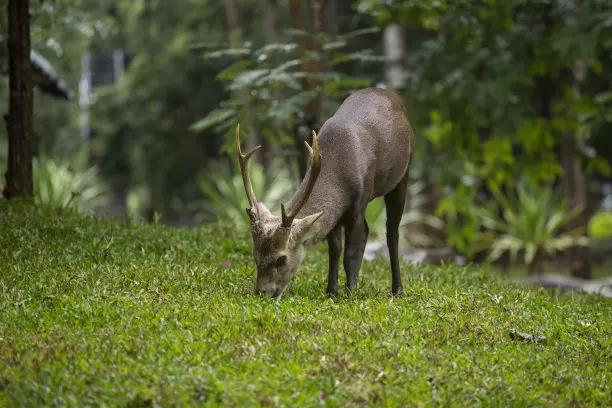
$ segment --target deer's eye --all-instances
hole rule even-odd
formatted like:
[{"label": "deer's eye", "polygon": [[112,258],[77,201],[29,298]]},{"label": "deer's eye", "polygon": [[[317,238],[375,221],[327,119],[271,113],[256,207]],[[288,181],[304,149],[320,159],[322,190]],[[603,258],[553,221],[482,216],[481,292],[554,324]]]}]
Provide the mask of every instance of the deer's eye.
[{"label": "deer's eye", "polygon": [[285,255],[281,255],[283,256],[278,257],[275,263],[275,267],[277,267],[278,268],[283,266],[286,265],[287,261],[287,257]]}]

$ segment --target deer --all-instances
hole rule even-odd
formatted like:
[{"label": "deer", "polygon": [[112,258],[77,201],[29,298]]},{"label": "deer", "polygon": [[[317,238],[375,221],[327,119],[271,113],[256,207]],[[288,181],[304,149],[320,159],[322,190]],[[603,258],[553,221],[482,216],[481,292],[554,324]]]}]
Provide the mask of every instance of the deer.
[{"label": "deer", "polygon": [[256,200],[248,173],[248,161],[261,146],[257,146],[243,154],[240,141],[240,123],[236,127],[237,154],[244,186],[250,207],[245,210],[250,219],[250,231],[253,244],[252,253],[257,269],[254,293],[280,299],[302,262],[307,251],[320,242],[328,240],[328,271],[327,294],[334,299],[338,294],[339,265],[342,248],[342,232],[344,228],[344,248],[343,264],[348,292],[352,292],[357,284],[369,231],[365,216],[367,204],[377,197],[384,196],[386,218],[386,237],[391,269],[392,295],[400,298],[404,293],[399,264],[399,228],[404,209],[405,199],[414,147],[414,135],[403,101],[394,91],[380,88],[364,88],[354,92],[345,99],[334,114],[321,127],[318,135],[312,129],[312,146],[303,141],[309,154],[307,171],[287,206],[281,203],[281,216],[273,215],[264,204]]}]

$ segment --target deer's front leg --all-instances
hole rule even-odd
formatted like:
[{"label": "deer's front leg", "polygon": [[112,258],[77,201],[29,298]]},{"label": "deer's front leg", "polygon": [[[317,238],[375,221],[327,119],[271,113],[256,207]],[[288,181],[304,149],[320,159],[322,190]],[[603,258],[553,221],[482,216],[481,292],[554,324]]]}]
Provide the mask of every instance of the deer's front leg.
[{"label": "deer's front leg", "polygon": [[350,217],[345,227],[345,242],[344,267],[347,278],[347,287],[350,291],[355,287],[358,281],[359,274],[369,230],[365,219],[365,215],[363,211],[356,211],[354,215]]},{"label": "deer's front leg", "polygon": [[330,232],[327,237],[329,258],[329,272],[328,279],[327,294],[336,297],[338,293],[338,273],[340,260],[340,256],[342,249],[342,238],[341,234],[342,226],[339,222]]}]

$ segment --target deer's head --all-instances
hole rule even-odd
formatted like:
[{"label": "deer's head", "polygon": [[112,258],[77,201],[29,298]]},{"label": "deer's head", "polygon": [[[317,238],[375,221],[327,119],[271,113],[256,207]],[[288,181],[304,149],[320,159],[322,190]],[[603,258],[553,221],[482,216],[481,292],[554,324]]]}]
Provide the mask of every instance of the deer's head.
[{"label": "deer's head", "polygon": [[248,171],[248,161],[254,152],[262,146],[257,146],[243,155],[241,151],[239,133],[239,125],[237,125],[236,132],[237,151],[244,185],[249,201],[250,207],[246,209],[251,221],[250,225],[253,242],[253,253],[257,269],[257,278],[255,286],[255,293],[263,293],[275,297],[280,297],[301,264],[306,250],[305,243],[309,241],[316,232],[316,223],[323,213],[319,212],[300,218],[295,217],[309,197],[320,171],[322,159],[314,130],[312,148],[305,142],[306,147],[310,154],[310,165],[306,187],[299,192],[292,207],[288,211],[281,203],[281,216],[274,216],[263,203],[257,202],[252,188]]}]

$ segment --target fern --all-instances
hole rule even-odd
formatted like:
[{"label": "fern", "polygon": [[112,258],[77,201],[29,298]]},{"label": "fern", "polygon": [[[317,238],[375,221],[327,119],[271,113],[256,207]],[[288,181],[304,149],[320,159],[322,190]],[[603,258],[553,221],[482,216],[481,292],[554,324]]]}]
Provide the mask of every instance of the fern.
[{"label": "fern", "polygon": [[203,118],[197,122],[190,125],[189,129],[193,131],[202,131],[211,127],[215,125],[223,122],[231,118],[235,118],[235,110],[231,108],[219,108],[221,109],[216,109],[210,112]]},{"label": "fern", "polygon": [[[304,92],[301,81],[313,74],[321,86],[317,92],[322,92],[325,112],[334,107],[353,90],[372,85],[370,79],[357,77],[351,77],[333,70],[311,73],[302,71],[302,58],[297,56],[298,46],[294,40],[255,47],[248,42],[239,46],[216,49],[210,45],[202,57],[208,59],[231,59],[229,65],[217,75],[217,79],[224,82],[226,89],[232,93],[232,97],[189,127],[196,132],[211,128],[226,135],[226,141],[220,150],[227,151],[233,146],[233,133],[230,128],[238,121],[245,127],[254,126],[272,142],[281,143],[286,135],[293,132],[292,127],[316,95],[315,91]],[[308,50],[306,57],[311,60],[354,61],[369,63],[380,63],[382,59],[369,50],[364,50],[357,52],[343,52],[350,44],[351,40],[357,39],[361,36],[377,31],[377,29],[364,29],[334,37],[318,34],[314,40],[320,42],[320,51]],[[309,33],[288,30],[286,34],[312,37]]]}]

